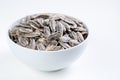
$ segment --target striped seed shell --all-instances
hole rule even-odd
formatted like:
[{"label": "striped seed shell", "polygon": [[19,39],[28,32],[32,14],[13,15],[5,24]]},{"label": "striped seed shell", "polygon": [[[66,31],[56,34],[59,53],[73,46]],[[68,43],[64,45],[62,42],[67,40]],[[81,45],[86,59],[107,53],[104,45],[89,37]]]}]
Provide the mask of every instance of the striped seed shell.
[{"label": "striped seed shell", "polygon": [[25,47],[26,46],[30,43],[29,42],[27,38],[23,37],[18,37],[19,44]]},{"label": "striped seed shell", "polygon": [[40,19],[36,19],[37,23],[39,23],[40,27],[44,27],[43,23],[44,25],[44,21],[43,18],[38,18]]},{"label": "striped seed shell", "polygon": [[20,24],[16,24],[15,27],[22,27],[26,28],[30,28],[32,27],[27,24],[23,23],[18,23]]},{"label": "striped seed shell", "polygon": [[54,40],[52,42],[51,40],[51,44],[50,42],[46,48],[47,51],[54,51],[57,46],[58,42]]},{"label": "striped seed shell", "polygon": [[33,33],[24,34],[21,36],[28,37],[35,37],[40,36],[41,33],[35,32],[31,32]]},{"label": "striped seed shell", "polygon": [[79,32],[88,31],[83,27],[79,27],[72,29],[75,31],[81,31]]},{"label": "striped seed shell", "polygon": [[64,29],[65,31],[64,26],[61,22],[59,22],[58,21],[57,32],[61,32],[61,37],[63,35],[63,31]]},{"label": "striped seed shell", "polygon": [[33,49],[35,49],[36,46],[35,39],[30,39],[30,44],[29,42],[28,48]]},{"label": "striped seed shell", "polygon": [[68,42],[70,46],[73,46],[71,47],[78,45],[80,43],[76,40],[71,40],[73,39],[69,40],[69,42]]},{"label": "striped seed shell", "polygon": [[70,32],[71,30],[70,31],[71,26],[68,24],[62,21],[61,22],[64,26],[64,27],[67,29],[65,30]]},{"label": "striped seed shell", "polygon": [[45,47],[42,43],[38,43],[37,46],[37,50],[45,50]]},{"label": "striped seed shell", "polygon": [[22,27],[18,29],[20,30],[19,31],[22,33],[29,33],[33,32],[33,30],[28,28],[24,28]]},{"label": "striped seed shell", "polygon": [[60,36],[60,41],[65,42],[69,42],[70,38],[71,37],[62,36],[61,38]]},{"label": "striped seed shell", "polygon": [[49,15],[41,14],[34,14],[36,15],[32,15],[31,18],[33,19],[42,18],[46,19],[49,18]]},{"label": "striped seed shell", "polygon": [[44,29],[44,34],[48,36],[51,34],[50,31],[49,27],[47,26],[45,26]]},{"label": "striped seed shell", "polygon": [[49,25],[52,32],[53,34],[55,32],[56,24],[55,20],[51,20]]},{"label": "striped seed shell", "polygon": [[70,48],[71,46],[69,44],[61,42],[60,40],[59,43],[62,47],[66,49],[66,48]]},{"label": "striped seed shell", "polygon": [[38,43],[43,43],[44,46],[47,46],[48,44],[46,39],[44,38],[40,38],[35,42]]},{"label": "striped seed shell", "polygon": [[47,41],[48,42],[52,41],[53,40],[59,39],[60,35],[61,37],[61,32],[56,32],[48,36]]},{"label": "striped seed shell", "polygon": [[36,22],[32,20],[30,20],[29,23],[30,26],[35,29],[39,29],[39,24]]},{"label": "striped seed shell", "polygon": [[54,49],[54,51],[56,51],[62,49],[62,46],[56,46]]},{"label": "striped seed shell", "polygon": [[79,42],[80,42],[84,41],[84,37],[83,36],[80,32],[77,32],[77,38]]},{"label": "striped seed shell", "polygon": [[70,34],[69,32],[69,36],[73,39],[77,40],[77,34],[73,31],[72,30]]},{"label": "striped seed shell", "polygon": [[73,24],[75,24],[73,20],[70,19],[65,17],[65,18],[62,19],[63,21],[69,24],[75,25]]}]

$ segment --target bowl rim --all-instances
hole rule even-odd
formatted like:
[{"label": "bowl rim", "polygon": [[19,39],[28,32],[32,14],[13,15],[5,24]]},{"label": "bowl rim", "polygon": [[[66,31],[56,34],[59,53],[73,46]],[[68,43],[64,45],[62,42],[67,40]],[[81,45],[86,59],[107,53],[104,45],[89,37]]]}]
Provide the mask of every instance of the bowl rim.
[{"label": "bowl rim", "polygon": [[[75,46],[65,49],[63,49],[55,51],[48,51],[36,50],[24,47],[21,46],[17,44],[13,41],[10,39],[9,35],[9,31],[16,23],[20,21],[20,19],[25,18],[23,17],[21,18],[16,21],[10,26],[9,27],[7,31],[7,37],[10,42],[16,46],[20,47],[24,49],[33,51],[37,52],[41,52],[54,53],[54,54],[58,52],[62,52],[67,51],[73,49],[82,45],[86,42],[87,42],[90,35],[89,29],[83,21],[81,22],[85,25],[84,26],[87,30],[88,34],[85,40],[83,41],[79,44]],[[37,13],[40,14],[57,14],[64,15],[69,17],[69,15],[57,13]],[[79,20],[78,18],[74,17],[72,18],[74,18],[78,20]],[[29,14],[28,16],[30,16]],[[34,14],[33,13],[33,15],[34,15]],[[26,16],[25,15],[25,17],[26,17]],[[70,17],[71,17],[71,16],[70,15]],[[80,20],[80,21],[81,21],[82,20]]]}]

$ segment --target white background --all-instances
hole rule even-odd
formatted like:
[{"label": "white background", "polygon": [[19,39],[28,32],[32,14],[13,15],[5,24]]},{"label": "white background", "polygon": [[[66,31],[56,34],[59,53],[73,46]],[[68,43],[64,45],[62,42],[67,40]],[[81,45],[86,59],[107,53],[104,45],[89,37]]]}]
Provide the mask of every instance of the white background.
[{"label": "white background", "polygon": [[[0,80],[120,80],[120,0],[0,0]],[[84,22],[85,22],[89,29],[90,33],[90,35],[88,45],[82,56],[70,67],[64,70],[57,72],[52,72],[50,73],[46,72],[42,72],[34,70],[23,64],[10,52],[6,38],[6,35],[8,27],[15,21],[20,18],[25,16],[28,15],[36,13],[40,13],[41,12],[60,13],[69,15],[80,19]]]}]

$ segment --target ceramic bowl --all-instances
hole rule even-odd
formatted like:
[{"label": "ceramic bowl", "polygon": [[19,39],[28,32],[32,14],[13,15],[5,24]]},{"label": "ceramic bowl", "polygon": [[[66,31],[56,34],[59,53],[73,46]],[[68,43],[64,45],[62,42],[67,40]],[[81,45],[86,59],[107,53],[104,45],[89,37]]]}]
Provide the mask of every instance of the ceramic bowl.
[{"label": "ceramic bowl", "polygon": [[[10,39],[9,35],[7,35],[8,37],[8,42],[10,49],[15,56],[21,61],[29,66],[34,68],[38,70],[45,71],[54,71],[58,70],[63,69],[70,66],[70,65],[78,59],[83,52],[86,47],[88,41],[89,31],[87,27],[85,26],[86,27],[88,31],[88,35],[86,39],[81,43],[78,45],[64,50],[52,51],[42,51],[29,49],[21,46],[15,43]],[[13,26],[14,26],[15,23],[19,21],[19,20],[15,22],[10,28]]]}]

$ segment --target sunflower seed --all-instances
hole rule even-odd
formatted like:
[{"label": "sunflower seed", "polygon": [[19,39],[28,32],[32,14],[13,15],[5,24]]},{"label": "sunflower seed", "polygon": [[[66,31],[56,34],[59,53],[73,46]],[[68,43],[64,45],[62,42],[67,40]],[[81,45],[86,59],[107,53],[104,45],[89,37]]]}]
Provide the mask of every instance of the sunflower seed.
[{"label": "sunflower seed", "polygon": [[58,23],[57,28],[57,32],[61,32],[61,37],[63,35],[63,31],[64,25],[62,23],[58,22],[57,25]]},{"label": "sunflower seed", "polygon": [[68,24],[62,21],[61,22],[64,26],[64,27],[67,29],[65,30],[70,32],[71,30],[70,31],[71,26]]},{"label": "sunflower seed", "polygon": [[59,43],[62,47],[66,49],[66,48],[70,48],[71,46],[69,44],[61,42],[60,40]]},{"label": "sunflower seed", "polygon": [[28,45],[29,43],[27,38],[19,37],[18,36],[18,40],[20,44],[20,45],[24,46],[24,47]]},{"label": "sunflower seed", "polygon": [[63,21],[69,24],[72,24],[73,26],[74,23],[71,19],[67,18],[63,18]]},{"label": "sunflower seed", "polygon": [[67,34],[64,34],[64,37],[69,37],[69,34],[65,33]]},{"label": "sunflower seed", "polygon": [[29,42],[28,48],[35,49],[36,45],[35,43],[35,39],[30,39],[30,44]]},{"label": "sunflower seed", "polygon": [[37,44],[37,50],[45,50],[45,47],[42,43],[38,43],[40,44]]},{"label": "sunflower seed", "polygon": [[61,32],[56,32],[48,36],[47,41],[49,42],[53,40],[59,39],[60,35],[61,37]]},{"label": "sunflower seed", "polygon": [[47,40],[44,38],[40,38],[36,41],[36,45],[37,43],[41,43],[46,47],[48,45]]},{"label": "sunflower seed", "polygon": [[69,42],[69,46],[70,44],[72,47],[78,45],[80,43],[76,40],[71,40],[73,39],[69,40],[68,44]]},{"label": "sunflower seed", "polygon": [[69,42],[70,38],[71,37],[62,36],[61,38],[60,36],[60,41],[65,42]]},{"label": "sunflower seed", "polygon": [[24,28],[20,27],[22,28],[19,28],[19,31],[22,33],[30,33],[34,31],[32,29]]},{"label": "sunflower seed", "polygon": [[84,32],[86,31],[80,33],[83,35],[88,34],[88,32]]},{"label": "sunflower seed", "polygon": [[54,40],[53,41],[52,40],[50,44],[49,42],[49,44],[46,48],[47,51],[54,51],[54,50],[57,46],[58,42]]},{"label": "sunflower seed", "polygon": [[36,29],[38,29],[40,26],[38,23],[32,20],[30,20],[29,23],[30,26]]},{"label": "sunflower seed", "polygon": [[46,19],[49,18],[49,15],[41,14],[34,14],[36,15],[32,15],[31,18],[34,19],[38,18],[42,18]]},{"label": "sunflower seed", "polygon": [[44,34],[48,36],[50,35],[50,31],[49,27],[45,26],[44,29]]},{"label": "sunflower seed", "polygon": [[55,51],[53,50],[57,47],[53,45],[48,45],[46,48],[47,51]]},{"label": "sunflower seed", "polygon": [[77,34],[73,31],[72,30],[70,34],[69,32],[69,36],[73,39],[77,40]]},{"label": "sunflower seed", "polygon": [[49,42],[49,45],[53,45],[57,46],[58,42],[55,40],[53,40],[53,42],[52,40],[50,44]]},{"label": "sunflower seed", "polygon": [[50,22],[50,28],[53,34],[55,32],[56,24],[57,23],[53,20],[51,21]]},{"label": "sunflower seed", "polygon": [[85,28],[81,27],[76,27],[78,28],[73,28],[73,31],[78,32],[79,31],[80,32],[84,32],[82,31],[86,32],[87,30]]},{"label": "sunflower seed", "polygon": [[83,36],[80,32],[77,32],[77,38],[79,42],[80,42],[84,41],[84,37]]},{"label": "sunflower seed", "polygon": [[17,24],[16,27],[21,27],[30,28],[32,27],[26,24],[20,23],[21,24]]},{"label": "sunflower seed", "polygon": [[40,33],[34,32],[31,33],[22,35],[22,36],[27,37],[35,37],[40,36]]},{"label": "sunflower seed", "polygon": [[56,46],[54,49],[54,51],[56,51],[62,49],[62,46]]},{"label": "sunflower seed", "polygon": [[40,27],[44,27],[43,23],[44,25],[44,21],[43,18],[38,18],[40,19],[36,19],[37,23],[39,23]]}]

